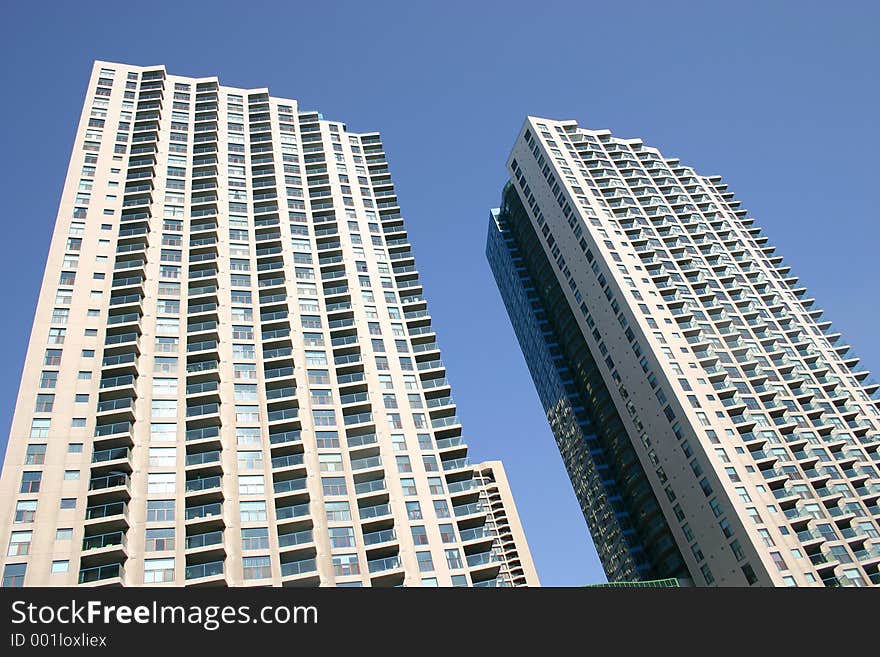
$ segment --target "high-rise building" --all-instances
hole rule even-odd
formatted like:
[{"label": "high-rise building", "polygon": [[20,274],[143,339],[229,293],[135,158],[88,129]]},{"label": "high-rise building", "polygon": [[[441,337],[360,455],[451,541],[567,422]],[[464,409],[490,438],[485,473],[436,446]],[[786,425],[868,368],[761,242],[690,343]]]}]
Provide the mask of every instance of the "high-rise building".
[{"label": "high-rise building", "polygon": [[184,585],[491,586],[538,583],[509,492],[494,498],[486,467],[471,465],[379,135],[358,133],[263,90],[220,86],[218,79],[169,76],[163,68],[96,62],[90,80],[51,243],[0,483],[3,585]]},{"label": "high-rise building", "polygon": [[487,255],[609,581],[681,578],[697,585],[864,586],[880,584],[880,497],[877,383],[866,383],[867,374],[774,249],[718,176],[707,177],[639,141],[579,127],[576,122],[527,118],[507,163],[511,178],[490,221]]}]

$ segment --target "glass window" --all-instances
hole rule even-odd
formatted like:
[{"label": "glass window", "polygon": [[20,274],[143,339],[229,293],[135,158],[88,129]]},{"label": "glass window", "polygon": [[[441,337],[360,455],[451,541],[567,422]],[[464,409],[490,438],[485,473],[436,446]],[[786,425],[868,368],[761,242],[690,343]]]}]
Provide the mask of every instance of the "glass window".
[{"label": "glass window", "polygon": [[269,556],[265,555],[264,556],[242,557],[243,575],[245,580],[265,579],[271,577],[271,561]]},{"label": "glass window", "polygon": [[31,541],[33,532],[29,530],[25,531],[12,531],[10,534],[10,540],[7,552],[7,556],[15,557],[28,555],[30,551]]},{"label": "glass window", "polygon": [[269,548],[269,539],[268,528],[264,527],[256,528],[244,528],[241,530],[242,542],[242,550],[256,550]]},{"label": "glass window", "polygon": [[147,522],[167,522],[174,521],[175,517],[175,500],[147,500]]},{"label": "glass window", "polygon": [[158,559],[144,559],[144,584],[154,584],[174,581],[174,558],[162,558]]},{"label": "glass window", "polygon": [[22,473],[21,483],[19,491],[21,493],[39,493],[41,480],[42,472],[38,471],[26,471]]},{"label": "glass window", "polygon": [[168,528],[160,528],[146,529],[145,533],[146,545],[145,549],[148,551],[171,551],[175,549],[175,529],[172,527]]}]

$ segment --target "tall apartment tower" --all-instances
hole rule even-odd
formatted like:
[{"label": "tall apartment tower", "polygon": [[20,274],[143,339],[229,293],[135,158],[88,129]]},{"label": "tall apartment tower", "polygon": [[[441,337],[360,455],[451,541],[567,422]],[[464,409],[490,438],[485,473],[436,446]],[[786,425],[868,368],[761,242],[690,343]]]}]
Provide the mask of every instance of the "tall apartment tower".
[{"label": "tall apartment tower", "polygon": [[164,68],[95,63],[63,192],[31,335],[0,486],[3,585],[506,586],[538,583],[510,495],[493,498],[485,467],[471,465],[379,135],[358,133],[260,89],[224,88],[216,79],[167,75]]},{"label": "tall apartment tower", "polygon": [[880,494],[877,383],[865,383],[866,375],[795,276],[718,177],[704,176],[636,140],[615,138],[607,131],[582,129],[575,122],[527,118],[507,163],[510,176],[500,209],[491,213],[487,255],[608,578],[613,581],[676,578],[701,586],[867,586],[880,584]]}]

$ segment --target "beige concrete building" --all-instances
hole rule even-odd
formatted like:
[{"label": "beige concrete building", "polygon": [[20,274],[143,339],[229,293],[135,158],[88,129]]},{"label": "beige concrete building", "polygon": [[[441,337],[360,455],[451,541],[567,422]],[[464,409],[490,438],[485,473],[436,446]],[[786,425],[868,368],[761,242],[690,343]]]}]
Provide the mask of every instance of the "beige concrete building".
[{"label": "beige concrete building", "polygon": [[40,293],[0,484],[3,585],[506,586],[538,583],[501,464],[471,465],[379,134],[349,132],[344,124],[299,109],[295,100],[270,97],[268,90],[222,87],[217,79],[168,75],[163,68],[96,62],[89,83]]},{"label": "beige concrete building", "polygon": [[880,384],[866,382],[867,375],[775,250],[719,177],[707,177],[639,141],[579,127],[576,122],[528,117],[507,162],[510,176],[501,208],[491,214],[487,254],[609,581],[679,580],[701,586],[870,586],[880,584],[880,473],[880,414],[875,396]]}]

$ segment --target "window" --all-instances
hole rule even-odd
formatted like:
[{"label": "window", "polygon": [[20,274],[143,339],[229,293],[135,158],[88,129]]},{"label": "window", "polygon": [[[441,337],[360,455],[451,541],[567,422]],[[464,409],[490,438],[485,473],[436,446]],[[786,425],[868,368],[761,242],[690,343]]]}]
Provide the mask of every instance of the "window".
[{"label": "window", "polygon": [[33,531],[15,531],[11,532],[9,545],[7,551],[7,556],[15,557],[18,556],[25,556],[29,554],[32,536]]},{"label": "window", "polygon": [[332,562],[334,569],[334,574],[337,576],[347,576],[360,574],[360,569],[357,554],[332,555]]},{"label": "window", "polygon": [[45,444],[29,444],[26,450],[25,461],[25,465],[41,465],[45,462],[46,446]]},{"label": "window", "polygon": [[269,548],[269,541],[268,528],[264,527],[256,528],[245,528],[241,530],[242,542],[242,550],[257,550]]},{"label": "window", "polygon": [[240,451],[237,454],[238,464],[239,470],[258,470],[263,468],[263,455],[262,451]]},{"label": "window", "polygon": [[63,344],[65,339],[66,333],[66,329],[54,328],[50,328],[49,333],[48,344]]},{"label": "window", "polygon": [[330,449],[339,447],[339,441],[337,431],[317,431],[315,432],[317,447],[320,449]]},{"label": "window", "polygon": [[445,552],[448,568],[453,569],[462,568],[463,565],[460,553],[458,549],[446,549]]},{"label": "window", "polygon": [[444,543],[453,543],[456,541],[454,528],[452,524],[440,524],[439,528],[441,539]]},{"label": "window", "polygon": [[265,491],[265,485],[263,475],[240,475],[238,479],[239,489],[239,493],[242,495],[263,495]]},{"label": "window", "polygon": [[40,383],[40,389],[53,389],[56,387],[58,376],[58,372],[56,371],[45,370],[41,372]]},{"label": "window", "polygon": [[335,418],[335,410],[325,410],[313,409],[312,413],[313,415],[313,421],[316,426],[335,426],[336,423]]},{"label": "window", "polygon": [[254,405],[247,405],[235,404],[236,423],[242,424],[259,423],[259,407]]},{"label": "window", "polygon": [[345,478],[343,477],[324,477],[322,480],[322,487],[324,495],[345,495],[347,492]]},{"label": "window", "polygon": [[64,510],[65,509],[76,509],[76,502],[77,502],[76,498],[62,498],[60,502],[60,509]]},{"label": "window", "polygon": [[262,501],[241,501],[240,506],[241,522],[251,522],[264,521],[267,519],[266,512],[266,503]]},{"label": "window", "polygon": [[175,473],[148,473],[147,478],[147,490],[148,494],[175,493],[176,477]]},{"label": "window", "polygon": [[33,523],[37,504],[37,500],[21,500],[16,505],[14,523],[19,524],[26,524]]},{"label": "window", "polygon": [[61,349],[46,349],[44,357],[44,366],[55,367],[60,366],[61,363],[62,351]]},{"label": "window", "polygon": [[351,514],[348,502],[326,502],[325,506],[328,522],[339,521],[351,521]]},{"label": "window", "polygon": [[42,472],[38,471],[24,471],[22,475],[21,483],[19,493],[39,493],[41,480]]},{"label": "window", "polygon": [[777,552],[771,552],[770,555],[773,562],[776,566],[778,570],[783,571],[788,570],[787,565],[781,553]]},{"label": "window", "polygon": [[320,471],[324,472],[343,472],[342,458],[342,454],[334,454],[319,454]]},{"label": "window", "polygon": [[175,529],[173,528],[164,528],[146,529],[145,534],[145,549],[148,551],[173,551],[175,548]]},{"label": "window", "polygon": [[172,417],[177,417],[177,400],[152,400],[151,405],[151,413],[153,418]]},{"label": "window", "polygon": [[265,555],[264,556],[242,557],[243,575],[243,579],[248,580],[271,578],[271,562],[269,556]]},{"label": "window", "polygon": [[149,467],[175,467],[176,463],[176,448],[172,447],[149,447]]},{"label": "window", "polygon": [[711,585],[715,582],[714,577],[708,565],[707,564],[703,564],[700,569],[704,579],[707,585]]},{"label": "window", "polygon": [[163,558],[159,559],[144,559],[144,584],[154,584],[174,581],[174,558]]},{"label": "window", "polygon": [[353,528],[349,527],[334,527],[328,529],[331,546],[333,548],[342,548],[355,547],[355,538]]},{"label": "window", "polygon": [[170,378],[153,378],[152,391],[154,396],[177,396],[178,386],[178,380]]},{"label": "window", "polygon": [[401,478],[401,484],[404,496],[413,496],[417,495],[417,489],[414,478]]},{"label": "window", "polygon": [[4,567],[2,585],[5,588],[16,588],[24,586],[24,581],[27,565],[26,563],[20,563],[16,564],[8,564]]},{"label": "window", "polygon": [[416,554],[418,564],[420,572],[429,572],[434,570],[434,567],[430,551],[417,551]]},{"label": "window", "polygon": [[147,500],[147,522],[170,522],[175,520],[175,504],[174,500]]},{"label": "window", "polygon": [[420,520],[423,518],[419,502],[415,501],[405,502],[406,506],[407,515],[410,520]]},{"label": "window", "polygon": [[55,540],[57,541],[72,540],[73,536],[73,528],[56,528]]}]

